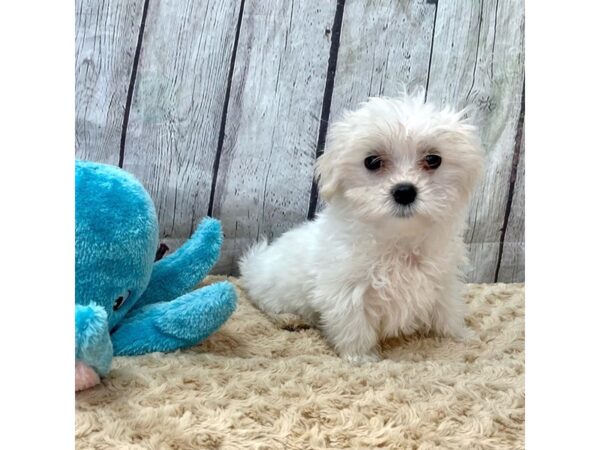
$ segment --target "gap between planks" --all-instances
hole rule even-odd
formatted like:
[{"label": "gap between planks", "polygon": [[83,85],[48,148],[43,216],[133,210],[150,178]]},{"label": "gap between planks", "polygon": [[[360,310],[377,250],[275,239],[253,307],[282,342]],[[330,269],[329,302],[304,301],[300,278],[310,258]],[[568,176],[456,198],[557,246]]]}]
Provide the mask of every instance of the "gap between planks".
[{"label": "gap between planks", "polygon": [[127,130],[130,112],[137,73],[139,60],[141,51],[146,20],[149,4],[149,0],[144,0],[144,3],[136,48],[132,65],[132,69],[127,94],[122,128],[120,145],[118,167],[123,168],[125,149]]},{"label": "gap between planks", "polygon": [[[211,185],[207,215],[211,218],[213,215],[214,199],[221,156],[224,143],[227,115],[231,90],[233,76],[234,72],[240,33],[243,16],[245,0],[241,0],[233,47],[229,70],[228,79],[225,96],[219,134],[215,158],[213,166]],[[193,231],[193,229],[191,229],[190,236]]]},{"label": "gap between planks", "polygon": [[[340,45],[341,31],[345,4],[345,0],[338,0],[332,28],[332,33],[330,51],[328,62],[327,74],[323,97],[315,160],[323,153],[326,139],[327,132],[334,86],[338,55]],[[307,218],[310,220],[314,219],[318,197],[318,188],[316,180],[313,179],[309,203]]]},{"label": "gap between planks", "polygon": [[503,224],[500,238],[498,258],[494,278],[494,282],[498,282],[499,271],[501,267],[504,245],[505,238],[512,206],[514,194],[514,190],[517,174],[520,153],[521,151],[522,135],[524,126],[525,108],[525,84],[523,81],[523,85],[521,97],[521,105],[515,138],[515,142],[512,163],[510,180],[509,181],[509,189]]}]

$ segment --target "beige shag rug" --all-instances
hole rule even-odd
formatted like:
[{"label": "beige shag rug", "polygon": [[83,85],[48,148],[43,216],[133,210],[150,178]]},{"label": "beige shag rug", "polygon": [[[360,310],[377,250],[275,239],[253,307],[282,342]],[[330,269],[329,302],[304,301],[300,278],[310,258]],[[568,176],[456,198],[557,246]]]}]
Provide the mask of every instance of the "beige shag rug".
[{"label": "beige shag rug", "polygon": [[221,330],[200,346],[171,354],[153,354],[141,357],[116,358],[110,374],[100,385],[76,395],[76,443],[80,449],[275,449],[366,448],[415,449],[524,449],[524,290],[522,284],[497,284],[493,285],[470,285],[467,297],[469,309],[468,323],[478,337],[468,345],[431,337],[413,337],[384,344],[384,362],[357,367],[342,362],[330,349],[316,330],[303,328],[297,319],[287,316],[272,322],[250,305],[240,290],[239,308]]}]

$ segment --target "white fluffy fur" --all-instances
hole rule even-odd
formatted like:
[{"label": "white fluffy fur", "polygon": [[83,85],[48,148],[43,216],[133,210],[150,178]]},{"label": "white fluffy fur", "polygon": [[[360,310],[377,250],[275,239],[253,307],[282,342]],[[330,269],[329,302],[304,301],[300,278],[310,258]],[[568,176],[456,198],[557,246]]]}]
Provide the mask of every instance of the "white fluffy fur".
[{"label": "white fluffy fur", "polygon": [[[465,262],[465,250],[462,237],[468,201],[482,169],[483,155],[474,127],[464,120],[461,113],[448,109],[438,110],[418,98],[405,95],[399,98],[372,98],[331,126],[325,152],[317,161],[317,174],[321,196],[329,204],[316,218],[284,234],[269,245],[265,242],[257,244],[240,260],[241,280],[254,304],[269,313],[295,313],[319,327],[342,357],[355,362],[373,361],[379,359],[378,342],[382,338],[419,331],[430,332],[461,339],[465,336],[461,265]],[[418,193],[415,202],[409,208],[396,204],[391,193],[393,186],[406,182],[414,184]],[[431,153],[441,155],[443,164],[436,170],[425,170],[422,157]],[[376,172],[368,171],[363,163],[366,157],[375,154],[382,156],[384,167]]]}]

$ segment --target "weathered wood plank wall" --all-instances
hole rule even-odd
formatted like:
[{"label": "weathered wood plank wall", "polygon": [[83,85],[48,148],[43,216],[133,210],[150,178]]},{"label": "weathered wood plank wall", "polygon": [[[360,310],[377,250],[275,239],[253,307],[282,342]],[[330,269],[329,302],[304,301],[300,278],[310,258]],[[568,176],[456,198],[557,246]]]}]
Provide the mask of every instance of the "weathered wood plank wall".
[{"label": "weathered wood plank wall", "polygon": [[240,8],[239,2],[235,0],[205,1],[188,0],[149,1],[128,124],[122,167],[136,175],[149,191],[159,213],[159,225],[169,247],[177,246],[181,237],[188,237],[198,221],[206,215],[209,204],[214,162],[217,156],[219,132],[223,118],[223,105],[226,100],[227,84],[223,82],[228,78]]},{"label": "weathered wood plank wall", "polygon": [[75,88],[76,100],[76,153],[78,158],[99,161],[115,165],[119,164],[119,160],[124,123],[125,108],[130,90],[130,82],[144,6],[144,0],[122,2],[118,1],[78,1],[76,8],[76,84]]},{"label": "weathered wood plank wall", "polygon": [[188,237],[199,220],[208,213],[222,220],[226,239],[216,273],[236,273],[239,254],[260,236],[275,237],[321,208],[312,179],[313,162],[324,146],[328,122],[372,95],[395,95],[403,87],[425,86],[427,101],[473,107],[474,119],[479,123],[488,157],[487,175],[472,204],[467,235],[473,265],[468,280],[479,282],[524,280],[524,146],[523,142],[524,50],[524,8],[522,0],[344,0],[226,0],[219,2],[190,0],[76,0],[76,157],[119,165],[137,175],[156,202],[163,241],[174,248]]},{"label": "weathered wood plank wall", "polygon": [[438,2],[428,87],[428,100],[456,105],[460,107],[471,105],[475,107],[475,118],[480,127],[482,140],[488,156],[485,180],[473,200],[469,220],[469,231],[466,236],[470,249],[472,268],[470,279],[477,281],[494,280],[501,252],[504,222],[507,208],[509,191],[521,109],[524,78],[523,61],[523,33],[524,21],[523,6],[520,1],[487,1],[458,0],[450,2]]},{"label": "weathered wood plank wall", "polygon": [[224,233],[229,238],[224,241],[221,261],[216,271],[228,271],[236,267],[236,260],[240,253],[262,235],[270,238],[278,235],[307,217],[312,180],[311,173],[314,157],[330,47],[326,30],[332,27],[336,6],[333,2],[274,0],[270,1],[246,1],[242,21],[231,87],[232,91],[227,112],[227,120],[214,197],[213,214],[222,220]]}]

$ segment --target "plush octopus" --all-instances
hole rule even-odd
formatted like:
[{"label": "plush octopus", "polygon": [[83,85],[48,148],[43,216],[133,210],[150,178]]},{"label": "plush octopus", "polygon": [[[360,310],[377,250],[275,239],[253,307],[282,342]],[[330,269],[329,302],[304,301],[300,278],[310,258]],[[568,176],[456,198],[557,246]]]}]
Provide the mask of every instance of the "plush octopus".
[{"label": "plush octopus", "polygon": [[75,200],[76,205],[75,250],[76,285],[75,294],[75,346],[76,390],[85,389],[99,383],[100,378],[109,372],[113,356],[139,355],[151,352],[168,352],[196,345],[214,332],[229,318],[236,306],[236,293],[230,282],[221,282],[195,289],[218,259],[222,240],[220,221],[206,217],[187,242],[174,252],[155,262],[159,240],[157,217],[153,203],[143,186],[130,174],[114,166],[76,160]]}]

